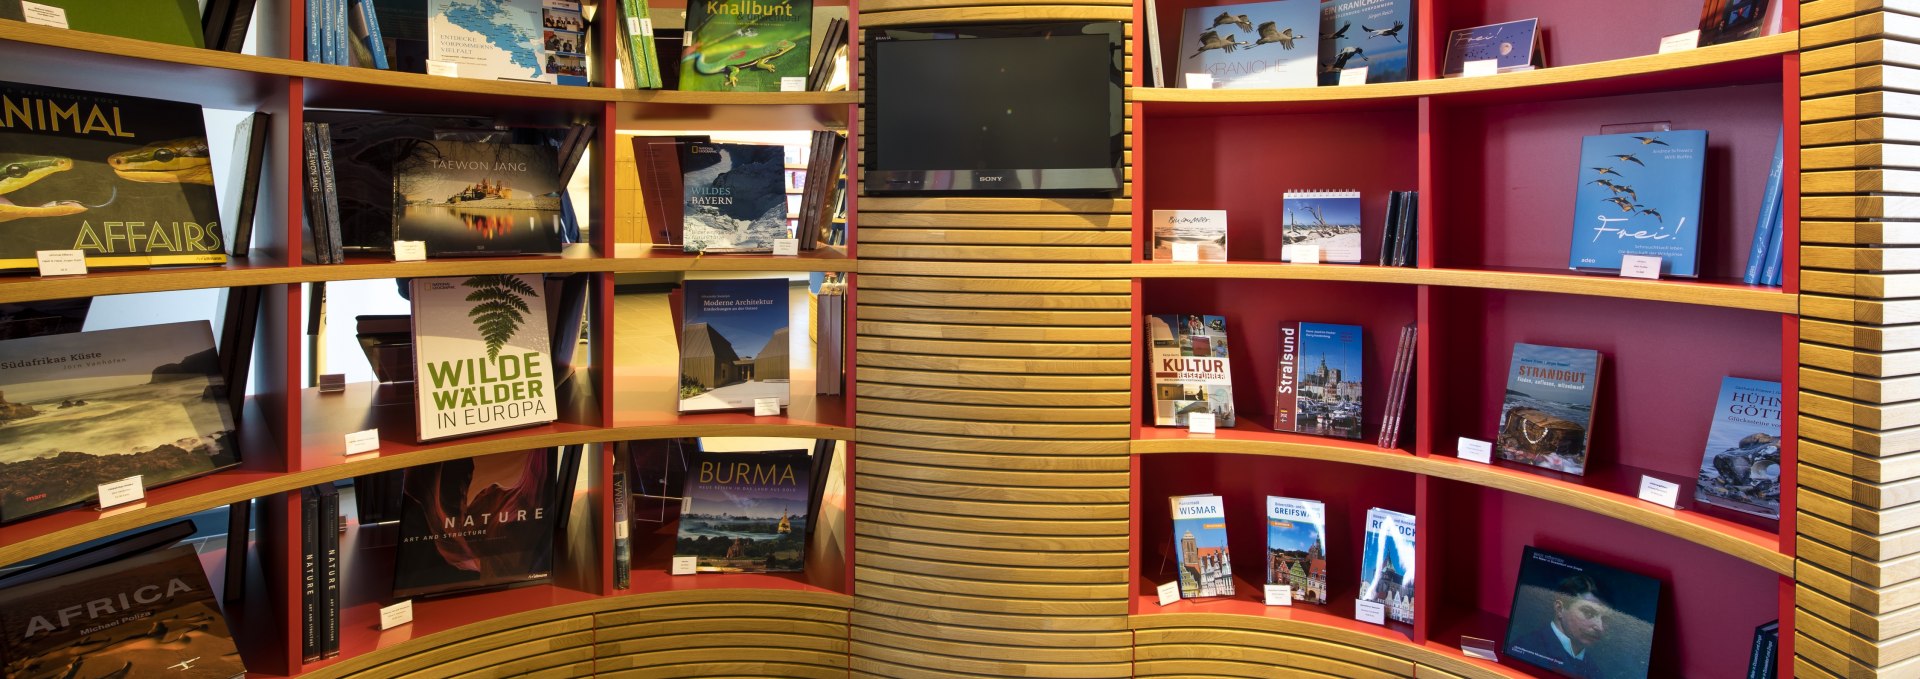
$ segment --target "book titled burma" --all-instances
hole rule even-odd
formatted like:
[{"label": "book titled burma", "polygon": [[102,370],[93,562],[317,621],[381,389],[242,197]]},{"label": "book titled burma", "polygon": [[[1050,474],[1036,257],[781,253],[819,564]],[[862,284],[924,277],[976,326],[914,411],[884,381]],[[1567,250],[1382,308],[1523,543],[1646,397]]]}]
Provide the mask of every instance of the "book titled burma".
[{"label": "book titled burma", "polygon": [[394,240],[424,240],[429,256],[537,254],[559,254],[565,243],[556,148],[547,145],[481,143],[443,140],[424,143],[393,163]]},{"label": "book titled burma", "polygon": [[557,419],[543,280],[539,274],[497,274],[466,277],[414,279],[411,283],[418,437],[422,442],[475,433],[549,423]]},{"label": "book titled burma", "polygon": [[684,285],[684,324],[681,335],[681,373],[679,391],[679,411],[686,412],[753,408],[757,398],[776,398],[783,407],[790,401],[789,293],[787,281],[782,278],[687,280]]},{"label": "book titled burma", "polygon": [[0,224],[7,236],[0,238],[0,270],[36,269],[40,250],[81,250],[90,268],[225,263],[227,255],[201,107],[193,104],[12,83],[0,82]]},{"label": "book titled burma", "polygon": [[1321,13],[1319,0],[1277,0],[1266,2],[1193,7],[1184,11],[1177,57],[1178,87],[1193,87],[1189,74],[1211,75],[1213,88],[1278,88],[1315,86]]},{"label": "book titled burma", "polygon": [[393,595],[398,598],[497,587],[547,579],[553,564],[553,473],[548,450],[488,455],[411,467],[405,470]]},{"label": "book titled burma", "polygon": [[684,190],[683,225],[684,252],[712,253],[771,253],[776,240],[790,237],[787,225],[788,200],[784,187],[785,152],[781,145],[762,144],[690,142],[678,145]]},{"label": "book titled burma", "polygon": [[693,453],[684,484],[685,509],[680,515],[675,555],[696,557],[697,572],[729,573],[802,572],[808,532],[813,517],[807,514],[811,474],[808,450],[790,450],[759,452],[716,452],[700,450]]},{"label": "book titled burma", "polygon": [[679,67],[678,89],[685,91],[775,92],[805,89],[812,41],[812,0],[694,0],[687,3],[685,43]]},{"label": "book titled burma", "polygon": [[[1601,677],[1627,679],[1644,679],[1648,677],[1662,583],[1650,577],[1528,546],[1523,550],[1504,648],[1508,657],[1564,676],[1578,678]],[[1738,671],[1727,666],[1728,677]]]},{"label": "book titled burma", "polygon": [[1782,411],[1781,383],[1725,376],[1716,404],[1695,491],[1697,501],[1770,518],[1779,518],[1781,462],[1780,432]]},{"label": "book titled burma", "polygon": [[1413,79],[1411,48],[1414,37],[1413,0],[1334,0],[1322,2],[1319,47],[1319,85],[1339,85],[1342,71],[1364,67],[1366,83],[1400,82]]},{"label": "book titled burma", "polygon": [[193,547],[182,545],[138,555],[0,591],[0,633],[4,633],[4,676],[13,679],[67,679],[76,677],[222,679],[245,676],[246,668]]},{"label": "book titled burma", "polygon": [[1495,447],[1500,458],[1573,474],[1584,474],[1587,464],[1590,430],[1601,359],[1596,350],[1515,343],[1509,377],[1497,426]]},{"label": "book titled burma", "polygon": [[1273,430],[1358,439],[1362,437],[1363,362],[1363,329],[1358,326],[1303,322],[1283,322],[1280,326],[1280,351],[1276,374],[1276,402]]},{"label": "book titled burma", "polygon": [[1416,519],[1413,515],[1372,507],[1368,512],[1362,557],[1359,599],[1381,603],[1391,619],[1409,624],[1413,622],[1416,573],[1415,569]]},{"label": "book titled burma", "polygon": [[1327,599],[1327,566],[1324,504],[1319,501],[1273,496],[1267,496],[1267,584],[1289,585],[1293,600],[1325,605]]},{"label": "book titled burma", "polygon": [[1223,501],[1219,495],[1170,496],[1181,598],[1207,598],[1233,596],[1234,589]]},{"label": "book titled burma", "polygon": [[1586,136],[1582,142],[1569,266],[1575,270],[1620,271],[1623,255],[1659,256],[1662,276],[1696,277],[1703,174],[1708,138],[1705,130],[1676,130],[1670,131]]},{"label": "book titled burma", "polygon": [[1188,414],[1213,412],[1217,428],[1232,428],[1235,423],[1227,333],[1223,316],[1187,314],[1149,315],[1145,320],[1151,349],[1149,357],[1155,404],[1155,426],[1188,427]]},{"label": "book titled burma", "polygon": [[99,485],[137,475],[148,488],[232,467],[240,462],[235,423],[208,321],[186,322],[0,341],[0,519],[12,521],[96,499]]}]

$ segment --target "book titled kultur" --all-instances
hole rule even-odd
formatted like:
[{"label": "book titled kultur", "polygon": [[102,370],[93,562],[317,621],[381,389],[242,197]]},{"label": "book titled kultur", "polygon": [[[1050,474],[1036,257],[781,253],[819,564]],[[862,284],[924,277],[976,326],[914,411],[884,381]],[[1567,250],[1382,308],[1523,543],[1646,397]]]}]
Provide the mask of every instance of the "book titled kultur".
[{"label": "book titled kultur", "polygon": [[1219,495],[1170,496],[1176,565],[1182,598],[1233,597],[1234,589],[1223,500]]},{"label": "book titled kultur", "polygon": [[1289,585],[1294,601],[1322,604],[1327,602],[1327,572],[1326,525],[1324,504],[1319,501],[1267,495],[1267,565],[1266,584]]},{"label": "book titled kultur", "polygon": [[1619,272],[1624,255],[1656,256],[1661,259],[1661,276],[1698,277],[1697,259],[1702,199],[1702,182],[1707,153],[1707,132],[1703,130],[1675,130],[1587,136],[1582,140],[1569,261],[1570,269]]},{"label": "book titled kultur", "polygon": [[1413,622],[1416,574],[1415,565],[1416,518],[1412,515],[1380,508],[1371,508],[1368,512],[1362,557],[1359,599],[1381,603],[1390,619],[1409,624]]},{"label": "book titled kultur", "polygon": [[558,254],[566,242],[555,148],[548,145],[479,143],[456,141],[433,141],[412,149],[393,164],[394,239],[425,241],[429,256],[541,254]]},{"label": "book titled kultur", "polygon": [[790,402],[789,289],[785,278],[714,280],[687,280],[684,289],[684,324],[681,335],[681,375],[679,385],[679,411],[686,412],[753,408],[757,398],[776,398],[783,408]]},{"label": "book titled kultur", "polygon": [[1566,473],[1583,474],[1587,466],[1593,411],[1602,355],[1591,349],[1566,348],[1516,343],[1497,427],[1495,447],[1500,458]]},{"label": "book titled kultur", "polygon": [[1599,677],[1638,679],[1647,678],[1662,585],[1658,580],[1642,575],[1529,546],[1523,550],[1504,647],[1507,657],[1565,676],[1578,678]]},{"label": "book titled kultur", "polygon": [[685,510],[680,513],[675,555],[695,557],[697,572],[726,573],[794,572],[803,571],[807,536],[814,517],[807,514],[811,461],[807,450],[788,450],[757,452],[715,452],[702,449],[694,452],[684,483]]},{"label": "book titled kultur", "polygon": [[1192,87],[1188,77],[1193,74],[1210,75],[1213,88],[1278,88],[1315,86],[1321,4],[1316,0],[1277,0],[1266,2],[1192,7],[1184,11],[1176,58],[1179,87]]},{"label": "book titled kultur", "polygon": [[1343,263],[1359,263],[1362,253],[1361,203],[1359,191],[1288,191],[1283,196],[1284,218],[1282,232],[1282,261],[1301,261],[1296,250],[1301,245],[1319,248],[1319,261]]},{"label": "book titled kultur", "polygon": [[771,253],[775,240],[788,238],[788,200],[784,187],[785,151],[781,145],[762,144],[690,142],[678,145],[683,182],[683,249],[687,252],[718,253]]},{"label": "book titled kultur", "polygon": [[1770,518],[1779,518],[1782,466],[1781,443],[1782,385],[1778,382],[1729,377],[1723,378],[1695,489],[1696,501]]},{"label": "book titled kultur", "polygon": [[1363,429],[1364,359],[1363,329],[1359,326],[1304,322],[1282,322],[1280,326],[1280,350],[1276,373],[1274,431],[1361,439]]},{"label": "book titled kultur", "polygon": [[1174,247],[1190,244],[1194,247],[1194,261],[1227,262],[1228,217],[1225,210],[1152,210],[1152,260],[1169,261],[1177,259]]},{"label": "book titled kultur", "polygon": [[549,423],[557,419],[545,300],[545,286],[539,274],[491,274],[468,277],[414,279],[411,283],[418,438],[422,442],[475,433]]},{"label": "book titled kultur", "polygon": [[678,88],[683,91],[774,92],[805,89],[812,39],[812,0],[703,0],[686,3],[686,42],[678,69]]},{"label": "book titled kultur", "polygon": [[1149,315],[1145,318],[1150,349],[1149,357],[1155,405],[1155,426],[1188,427],[1188,415],[1195,413],[1213,413],[1217,428],[1232,428],[1235,423],[1227,333],[1223,316],[1188,314]]},{"label": "book titled kultur", "polygon": [[3,675],[11,679],[66,679],[76,677],[112,677],[116,679],[228,679],[245,676],[246,668],[193,546],[178,545],[0,591],[0,633],[6,634],[0,652],[5,661]]},{"label": "book titled kultur", "polygon": [[404,598],[537,582],[549,577],[553,562],[554,516],[552,454],[545,449],[496,454],[409,467],[405,471],[398,542],[395,559],[393,597]]},{"label": "book titled kultur", "polygon": [[1416,34],[1413,15],[1414,0],[1341,0],[1322,2],[1319,42],[1319,85],[1339,85],[1342,71],[1357,68],[1366,68],[1365,83],[1401,82],[1413,79],[1412,44]]}]

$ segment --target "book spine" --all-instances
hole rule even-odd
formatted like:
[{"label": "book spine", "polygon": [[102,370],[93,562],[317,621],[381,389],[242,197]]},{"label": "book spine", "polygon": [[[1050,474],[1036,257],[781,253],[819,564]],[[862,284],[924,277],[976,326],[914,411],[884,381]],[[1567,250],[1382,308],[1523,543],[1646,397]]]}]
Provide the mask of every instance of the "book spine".
[{"label": "book spine", "polygon": [[1297,416],[1298,394],[1297,368],[1300,345],[1299,324],[1294,322],[1282,322],[1280,328],[1281,337],[1280,356],[1276,371],[1276,398],[1273,430],[1277,432],[1294,432],[1298,430]]},{"label": "book spine", "polygon": [[319,632],[319,528],[318,524],[319,512],[318,494],[309,488],[302,491],[302,532],[301,536],[302,546],[302,657],[305,662],[315,662],[321,659],[321,648]]},{"label": "book spine", "polygon": [[321,655],[323,659],[339,656],[340,607],[340,571],[339,536],[341,527],[338,491],[330,486],[322,488],[320,515],[320,537],[324,560],[324,578],[321,601]]},{"label": "book spine", "polygon": [[615,456],[615,467],[612,478],[614,509],[614,585],[616,589],[626,589],[630,588],[631,566],[631,556],[629,480],[626,468],[626,455]]},{"label": "book spine", "polygon": [[1758,284],[1762,281],[1763,269],[1770,254],[1769,246],[1773,237],[1771,232],[1775,228],[1775,218],[1779,209],[1783,175],[1783,146],[1784,138],[1783,133],[1777,140],[1760,212],[1757,220],[1743,277],[1743,282],[1750,285]]},{"label": "book spine", "polygon": [[227,32],[221,46],[224,51],[239,53],[244,50],[245,41],[254,17],[257,0],[235,0],[227,27]]},{"label": "book spine", "polygon": [[1387,215],[1384,223],[1378,262],[1379,266],[1389,266],[1394,264],[1394,252],[1399,225],[1398,221],[1401,208],[1402,192],[1392,191],[1389,195]]},{"label": "book spine", "polygon": [[1148,86],[1157,87],[1163,87],[1165,82],[1162,63],[1160,32],[1156,0],[1146,0],[1145,9],[1147,24],[1148,49],[1147,54],[1150,66],[1151,81]]},{"label": "book spine", "polygon": [[646,70],[648,89],[658,89],[663,86],[662,66],[657,48],[654,26],[651,17],[651,8],[648,0],[635,0],[638,6],[640,20],[638,28],[637,45],[641,52],[642,61]]},{"label": "book spine", "polygon": [[305,157],[304,172],[307,188],[307,198],[305,208],[308,225],[314,245],[313,262],[326,264],[322,236],[325,232],[327,219],[324,200],[325,194],[320,171],[319,137],[317,123],[305,122],[303,126],[303,144]]},{"label": "book spine", "polygon": [[1391,447],[1389,443],[1394,416],[1394,408],[1397,402],[1400,387],[1399,378],[1402,366],[1401,355],[1406,351],[1405,342],[1406,329],[1403,327],[1400,337],[1400,341],[1396,348],[1395,359],[1389,381],[1389,389],[1382,414],[1378,434],[1377,443],[1378,447],[1385,448]]},{"label": "book spine", "polygon": [[209,49],[220,50],[231,16],[234,0],[206,0],[201,18],[203,46]]},{"label": "book spine", "polygon": [[367,47],[372,57],[375,69],[386,70],[390,68],[373,0],[353,0],[360,13],[367,30]]},{"label": "book spine", "polygon": [[1398,238],[1396,244],[1396,267],[1418,267],[1418,193],[1413,191],[1403,192],[1403,203],[1399,218],[1400,222]]},{"label": "book spine", "polygon": [[350,28],[348,16],[348,0],[332,0],[334,39],[336,65],[353,66],[350,45],[353,36]]},{"label": "book spine", "polygon": [[621,27],[623,37],[627,45],[629,69],[635,89],[653,89],[659,86],[651,64],[649,43],[646,39],[650,22],[647,18],[646,5],[642,0],[621,0],[624,23]]},{"label": "book spine", "polygon": [[271,113],[257,112],[252,115],[249,140],[244,151],[247,155],[246,170],[244,175],[239,208],[236,214],[235,235],[230,245],[231,255],[236,258],[246,258],[250,255],[251,240],[265,158],[267,140],[271,132]]},{"label": "book spine", "polygon": [[321,19],[324,15],[323,7],[325,0],[305,0],[305,31],[306,35],[305,60],[310,63],[325,63],[321,40],[323,28]]},{"label": "book spine", "polygon": [[1782,207],[1783,194],[1776,194],[1767,255],[1760,283],[1769,286],[1782,286],[1783,246],[1784,232],[1784,211]]},{"label": "book spine", "polygon": [[247,565],[249,552],[252,499],[230,504],[224,570],[223,601],[236,602],[244,598]]},{"label": "book spine", "polygon": [[1389,399],[1387,404],[1378,447],[1391,449],[1397,447],[1406,398],[1414,366],[1416,351],[1418,331],[1416,326],[1410,324],[1403,327],[1397,352]]},{"label": "book spine", "polygon": [[343,262],[344,258],[333,152],[331,145],[330,125],[326,123],[317,123],[320,162],[326,215],[328,262],[337,264]]}]

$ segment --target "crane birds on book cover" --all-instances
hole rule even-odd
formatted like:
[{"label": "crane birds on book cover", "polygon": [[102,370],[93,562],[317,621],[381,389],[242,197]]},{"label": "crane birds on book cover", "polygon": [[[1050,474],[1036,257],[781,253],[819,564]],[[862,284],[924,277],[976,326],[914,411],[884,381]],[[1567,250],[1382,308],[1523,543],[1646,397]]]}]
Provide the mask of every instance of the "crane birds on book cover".
[{"label": "crane birds on book cover", "polygon": [[1334,0],[1321,3],[1319,54],[1319,85],[1338,85],[1343,70],[1366,67],[1365,83],[1399,82],[1412,79],[1410,52],[1414,31],[1412,15],[1413,0]]},{"label": "crane birds on book cover", "polygon": [[1279,1],[1195,7],[1184,11],[1177,69],[1179,87],[1189,87],[1188,74],[1210,74],[1215,88],[1260,88],[1313,87],[1317,81],[1318,37],[1321,15],[1319,0],[1277,0]]},{"label": "crane birds on book cover", "polygon": [[1577,270],[1620,271],[1623,255],[1659,256],[1661,276],[1698,277],[1696,258],[1701,210],[1701,186],[1707,148],[1707,133],[1703,130],[1677,130],[1586,136],[1582,141],[1569,267]]}]

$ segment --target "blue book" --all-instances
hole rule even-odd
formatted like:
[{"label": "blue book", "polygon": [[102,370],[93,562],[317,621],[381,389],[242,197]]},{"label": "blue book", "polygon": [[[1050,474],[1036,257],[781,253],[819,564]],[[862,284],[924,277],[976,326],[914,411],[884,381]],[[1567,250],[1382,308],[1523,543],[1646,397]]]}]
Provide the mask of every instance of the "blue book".
[{"label": "blue book", "polygon": [[373,0],[351,0],[362,24],[364,31],[356,34],[356,38],[363,41],[371,57],[373,67],[382,70],[389,70],[389,63]]},{"label": "blue book", "polygon": [[787,239],[787,199],[784,187],[784,149],[780,145],[700,142],[678,145],[684,184],[683,224],[684,252],[735,253],[771,253],[776,239]]},{"label": "blue book", "polygon": [[1463,75],[1466,63],[1474,61],[1494,61],[1498,72],[1503,73],[1534,68],[1540,49],[1538,43],[1538,19],[1526,19],[1502,23],[1455,30],[1450,34],[1441,72],[1443,77],[1455,77]]},{"label": "blue book", "polygon": [[1189,87],[1187,74],[1211,74],[1214,89],[1312,87],[1316,85],[1320,4],[1315,0],[1278,0],[1268,2],[1194,7],[1184,12],[1176,64],[1178,87]]},{"label": "blue book", "polygon": [[332,27],[336,58],[335,65],[352,66],[350,43],[352,36],[349,24],[349,17],[348,0],[332,0],[333,20]]},{"label": "blue book", "polygon": [[1177,565],[1182,598],[1203,598],[1232,596],[1234,592],[1223,499],[1216,495],[1171,496]]},{"label": "blue book", "polygon": [[306,38],[305,61],[312,63],[325,63],[323,44],[323,24],[321,20],[324,15],[324,0],[308,0],[305,5],[306,11],[305,27],[306,31]]},{"label": "blue book", "polygon": [[1357,599],[1381,603],[1391,619],[1409,624],[1413,622],[1416,575],[1415,563],[1416,533],[1416,516],[1380,508],[1372,508],[1368,511],[1361,566],[1361,585]]},{"label": "blue book", "polygon": [[1782,385],[1777,382],[1725,377],[1716,403],[1694,494],[1696,501],[1770,518],[1779,518],[1781,462]]},{"label": "blue book", "polygon": [[1413,79],[1411,47],[1415,31],[1413,19],[1413,0],[1325,0],[1321,6],[1318,79],[1321,86],[1338,85],[1342,70],[1366,68],[1366,83],[1400,82]]},{"label": "blue book", "polygon": [[1267,584],[1290,586],[1292,600],[1324,605],[1327,600],[1327,566],[1324,504],[1320,501],[1273,496],[1267,496]]},{"label": "blue book", "polygon": [[1278,431],[1358,439],[1362,437],[1363,368],[1364,360],[1363,329],[1359,326],[1304,322],[1283,322],[1280,327],[1280,359],[1277,364],[1274,430]]},{"label": "blue book", "polygon": [[1771,286],[1782,286],[1782,281],[1784,227],[1783,223],[1785,211],[1782,207],[1783,195],[1777,195],[1775,204],[1773,225],[1770,229],[1770,237],[1768,253],[1762,274],[1761,284]]},{"label": "blue book", "polygon": [[1513,348],[1511,368],[1497,427],[1495,447],[1500,458],[1566,473],[1583,474],[1586,466],[1592,415],[1601,360],[1598,351],[1516,343]]},{"label": "blue book", "polygon": [[1742,282],[1750,285],[1762,283],[1763,267],[1769,251],[1769,247],[1780,207],[1783,166],[1783,135],[1777,138],[1768,181],[1765,190],[1762,207],[1758,217]]},{"label": "blue book", "polygon": [[1676,130],[1672,131],[1587,136],[1582,140],[1569,267],[1576,270],[1619,271],[1623,255],[1660,256],[1662,276],[1696,277],[1702,179],[1708,138],[1705,130]]}]

